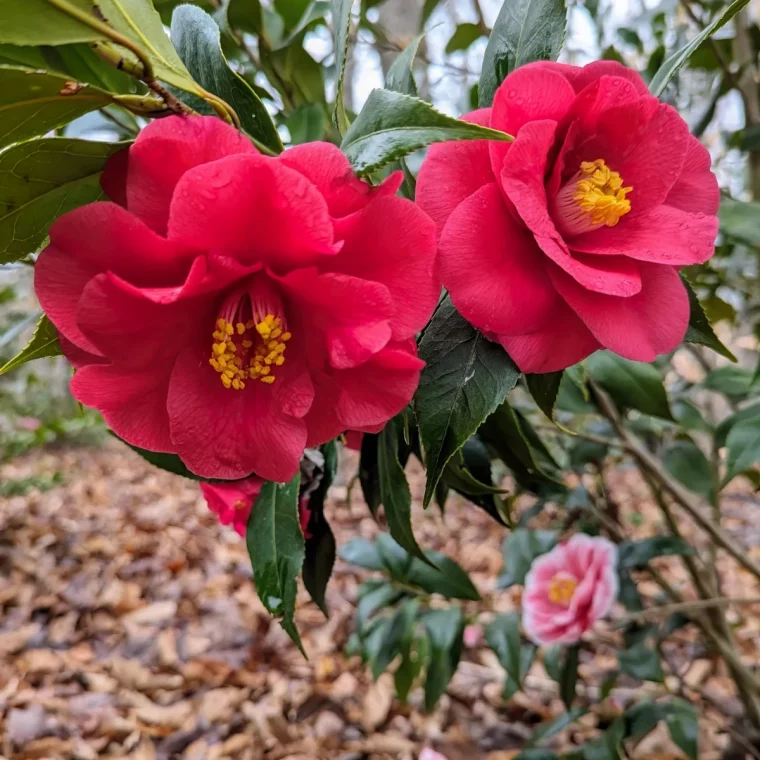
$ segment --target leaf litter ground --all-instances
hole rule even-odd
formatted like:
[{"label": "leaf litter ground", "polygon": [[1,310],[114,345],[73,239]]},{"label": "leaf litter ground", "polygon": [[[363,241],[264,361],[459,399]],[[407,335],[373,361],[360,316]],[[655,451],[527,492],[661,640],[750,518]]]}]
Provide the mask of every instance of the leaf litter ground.
[{"label": "leaf litter ground", "polygon": [[[302,591],[296,618],[310,659],[305,661],[256,598],[244,542],[209,513],[195,483],[155,470],[117,441],[96,448],[41,449],[0,468],[0,483],[50,482],[53,489],[0,498],[0,756],[6,758],[106,758],[207,760],[417,758],[424,748],[434,748],[445,760],[511,760],[537,724],[564,711],[555,686],[537,661],[524,689],[505,705],[499,700],[503,676],[493,654],[480,642],[471,640],[455,678],[433,714],[424,715],[420,690],[413,691],[408,708],[394,702],[392,680],[386,674],[374,685],[357,659],[341,654],[350,631],[358,585],[367,575],[339,560],[327,594],[332,617],[327,621]],[[409,466],[416,534],[422,546],[448,553],[469,572],[485,599],[466,605],[468,614],[515,610],[518,591],[496,591],[504,532],[480,510],[452,498],[443,519],[435,507],[421,511],[424,475],[415,463]],[[729,679],[689,631],[680,631],[666,649],[670,666],[682,674],[682,681],[670,675],[666,686],[694,701],[700,708],[701,759],[717,760],[730,740],[725,731],[738,707]],[[331,489],[328,516],[340,545],[356,535],[373,538],[379,530],[361,500],[360,488],[345,488],[357,466],[355,455],[344,452],[338,484]],[[658,514],[634,470],[620,468],[609,472],[606,482],[627,533],[640,539],[659,532]],[[663,687],[622,680],[612,697],[554,740],[559,751],[592,737],[611,711],[662,692]],[[724,502],[725,528],[755,554],[760,553],[760,511],[756,496],[739,483],[729,489]],[[583,652],[580,670],[593,691],[615,665],[614,649],[601,643],[596,654]],[[756,657],[760,640],[760,612],[756,609],[731,618],[747,662]],[[632,752],[633,758],[679,758],[665,731],[658,729]],[[747,574],[721,562],[726,596],[757,596],[759,591]],[[676,585],[686,581],[675,560],[662,559],[661,570]],[[658,590],[643,582],[641,592],[655,596]],[[697,542],[697,533],[684,523],[685,534]]]}]

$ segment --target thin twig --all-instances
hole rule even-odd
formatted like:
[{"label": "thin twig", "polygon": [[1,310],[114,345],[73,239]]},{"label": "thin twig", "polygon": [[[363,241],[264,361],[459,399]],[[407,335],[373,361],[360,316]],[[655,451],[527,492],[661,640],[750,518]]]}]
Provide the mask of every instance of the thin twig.
[{"label": "thin twig", "polygon": [[704,609],[734,605],[760,605],[760,597],[719,597],[717,598],[696,600],[653,607],[642,611],[629,614],[615,622],[615,627],[621,627],[633,621],[646,620],[651,618],[674,613],[687,613]]}]

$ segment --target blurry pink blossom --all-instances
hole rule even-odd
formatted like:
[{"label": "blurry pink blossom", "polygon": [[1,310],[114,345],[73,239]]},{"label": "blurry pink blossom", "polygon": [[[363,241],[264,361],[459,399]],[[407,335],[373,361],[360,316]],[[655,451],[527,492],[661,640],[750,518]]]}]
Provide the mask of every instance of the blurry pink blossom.
[{"label": "blurry pink blossom", "polygon": [[465,627],[463,635],[463,640],[466,647],[470,648],[474,648],[480,645],[483,637],[483,631],[481,625],[473,624]]},{"label": "blurry pink blossom", "polygon": [[421,751],[419,755],[419,760],[448,760],[447,757],[429,747],[424,747]]},{"label": "blurry pink blossom", "polygon": [[571,644],[578,641],[584,632],[590,629],[597,620],[608,614],[618,594],[617,559],[617,547],[606,539],[578,534],[534,560],[525,581],[525,587],[522,599],[523,611],[523,626],[528,637],[538,644]]}]

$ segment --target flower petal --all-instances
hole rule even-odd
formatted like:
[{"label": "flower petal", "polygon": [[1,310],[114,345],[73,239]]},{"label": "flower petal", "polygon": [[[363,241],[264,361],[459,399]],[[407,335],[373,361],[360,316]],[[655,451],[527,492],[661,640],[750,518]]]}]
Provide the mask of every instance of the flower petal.
[{"label": "flower petal", "polygon": [[508,212],[499,189],[494,182],[482,187],[459,205],[449,219],[441,235],[439,256],[442,279],[458,311],[476,327],[486,332],[513,335],[540,330],[553,316],[553,306],[559,300],[544,267],[545,258],[531,234]]},{"label": "flower petal", "polygon": [[152,451],[172,452],[174,448],[169,432],[169,420],[167,410],[167,396],[171,363],[157,368],[131,369],[111,364],[91,364],[76,370],[71,382],[71,391],[74,397],[83,404],[101,411],[106,422],[115,433],[132,445]]},{"label": "flower petal", "polygon": [[711,170],[711,157],[709,152],[699,141],[696,137],[689,135],[688,148],[681,175],[671,189],[664,204],[692,213],[701,213],[713,216],[717,214],[720,202],[720,194],[717,178]]},{"label": "flower petal", "polygon": [[641,292],[626,299],[588,291],[555,266],[550,269],[550,275],[559,292],[602,345],[627,359],[650,362],[660,355],[675,349],[683,339],[688,325],[690,310],[687,293],[674,267],[641,262],[640,267],[642,282]]},{"label": "flower petal", "polygon": [[166,234],[172,198],[179,179],[191,168],[229,156],[239,154],[257,154],[251,142],[240,132],[216,117],[210,116],[189,117],[183,116],[172,116],[155,120],[145,127],[129,150],[126,196],[128,209],[161,235]]},{"label": "flower petal", "polygon": [[640,261],[679,266],[703,263],[713,255],[715,240],[718,230],[718,219],[715,215],[707,216],[702,213],[690,213],[669,205],[662,205],[642,215],[629,219],[625,216],[615,227],[604,227],[572,239],[570,243],[573,249],[591,254],[624,256]]},{"label": "flower petal", "polygon": [[[489,141],[481,140],[465,141],[451,141],[432,145],[428,150],[417,179],[415,201],[434,221],[439,235],[448,218],[458,205],[483,185],[494,181],[489,152]],[[491,115],[491,108],[473,111],[460,118],[465,121],[483,126],[489,126]]]},{"label": "flower petal", "polygon": [[282,164],[300,173],[316,186],[326,200],[330,215],[337,218],[347,216],[363,208],[374,198],[389,195],[395,195],[403,179],[403,173],[395,172],[380,185],[376,187],[357,177],[347,157],[337,146],[326,142],[312,142],[291,147],[277,158]]},{"label": "flower petal", "polygon": [[215,250],[234,257],[242,264],[267,263],[280,273],[294,266],[304,266],[316,262],[326,254],[334,254],[333,227],[324,198],[314,185],[301,174],[273,159],[253,154],[233,156],[196,167],[185,173],[178,183],[170,211],[169,238],[200,249]]},{"label": "flower petal", "polygon": [[[523,126],[531,122],[549,120],[556,122],[561,121],[571,107],[576,93],[562,74],[547,68],[528,65],[519,68],[510,73],[497,90],[495,95],[492,109],[490,127],[516,136]],[[489,149],[493,173],[499,177],[507,153],[512,150],[514,143],[494,141],[489,143]]]},{"label": "flower petal", "polygon": [[394,197],[376,199],[351,219],[351,223],[343,228],[345,239],[341,251],[329,261],[330,269],[367,280],[373,280],[387,286],[393,301],[393,312],[389,320],[394,340],[404,340],[413,336],[423,328],[431,316],[440,296],[440,283],[436,268],[436,247],[434,227],[430,219],[418,206],[407,200]]},{"label": "flower petal", "polygon": [[505,349],[523,373],[545,373],[554,372],[576,364],[601,347],[599,343],[584,324],[564,302],[560,301],[552,320],[540,331],[518,336],[498,336],[494,337]]}]

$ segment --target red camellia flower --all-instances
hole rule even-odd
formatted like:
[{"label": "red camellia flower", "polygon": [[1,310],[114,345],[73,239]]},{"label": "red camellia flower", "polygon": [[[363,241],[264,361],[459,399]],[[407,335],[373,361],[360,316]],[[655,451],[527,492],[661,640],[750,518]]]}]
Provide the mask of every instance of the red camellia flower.
[{"label": "red camellia flower", "polygon": [[[264,483],[262,479],[256,476],[226,483],[200,483],[201,491],[206,500],[208,508],[218,517],[221,524],[227,526],[232,525],[237,533],[241,536],[245,536],[249,516],[253,505]],[[311,516],[308,497],[299,499],[299,520],[305,539],[312,537],[308,531],[308,526]]]},{"label": "red camellia flower", "polygon": [[275,158],[261,156],[244,136],[214,117],[176,117],[150,123],[129,150],[116,155],[105,169],[102,186],[113,201],[90,204],[62,216],[50,229],[50,243],[36,263],[35,287],[42,306],[59,331],[64,352],[76,368],[71,391],[80,402],[100,410],[113,430],[128,442],[145,449],[177,453],[192,471],[208,478],[238,479],[254,472],[265,479],[283,481],[295,475],[304,448],[326,442],[348,428],[376,432],[411,400],[421,370],[413,336],[428,322],[441,288],[435,277],[435,226],[413,203],[394,196],[400,175],[375,188],[357,178],[339,148],[322,142],[298,146]]},{"label": "red camellia flower", "polygon": [[580,67],[544,62],[527,65],[511,73],[497,91],[492,108],[478,110],[463,118],[516,136],[514,142],[454,142],[431,147],[417,182],[417,201],[438,225],[440,274],[457,310],[486,336],[502,344],[523,372],[541,373],[559,370],[578,362],[597,349],[606,348],[632,360],[648,361],[675,348],[685,336],[689,318],[688,296],[677,272],[679,266],[704,262],[714,253],[719,193],[707,150],[693,137],[677,112],[650,95],[639,75],[615,62],[603,61]]}]

